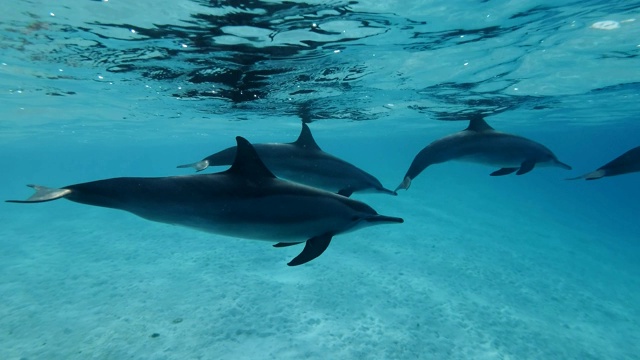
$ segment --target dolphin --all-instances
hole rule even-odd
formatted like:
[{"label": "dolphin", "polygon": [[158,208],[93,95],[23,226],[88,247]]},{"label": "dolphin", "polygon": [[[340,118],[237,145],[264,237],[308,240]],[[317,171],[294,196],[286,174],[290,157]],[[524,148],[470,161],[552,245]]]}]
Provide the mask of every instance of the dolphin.
[{"label": "dolphin", "polygon": [[[384,188],[379,180],[370,174],[351,164],[322,150],[315,141],[307,124],[302,122],[302,130],[297,140],[291,143],[274,143],[252,144],[268,168],[278,176],[283,178],[343,195],[349,196],[354,192],[369,191],[397,195],[394,191]],[[200,172],[210,166],[230,165],[233,161],[236,151],[236,147],[230,147],[211,155],[195,163],[181,165],[177,168],[193,168]]]},{"label": "dolphin", "polygon": [[430,165],[453,160],[472,162],[500,167],[500,169],[492,172],[490,176],[501,176],[510,174],[514,172],[519,176],[529,172],[536,166],[544,165],[549,166],[555,166],[571,170],[570,166],[558,160],[556,156],[544,145],[523,137],[494,130],[482,117],[471,118],[469,125],[465,130],[446,136],[433,142],[421,150],[414,158],[403,180],[395,190],[408,189],[412,180]]},{"label": "dolphin", "polygon": [[287,265],[294,266],[303,264],[321,255],[327,248],[333,236],[367,226],[391,223],[403,223],[403,218],[380,215],[365,203],[334,193],[277,178],[263,163],[250,143],[242,137],[237,137],[237,150],[234,162],[228,170],[216,173],[152,178],[132,177],[113,178],[72,185],[57,189],[34,185],[35,193],[25,201],[7,200],[16,203],[37,203],[63,198],[83,204],[125,210],[148,220],[188,227],[207,232],[234,237],[277,242],[276,247],[282,247],[305,242],[304,250]]},{"label": "dolphin", "polygon": [[619,175],[636,172],[640,172],[640,146],[628,150],[628,151],[594,171],[577,177],[566,179],[569,180],[583,179],[590,180],[599,179],[603,177]]}]

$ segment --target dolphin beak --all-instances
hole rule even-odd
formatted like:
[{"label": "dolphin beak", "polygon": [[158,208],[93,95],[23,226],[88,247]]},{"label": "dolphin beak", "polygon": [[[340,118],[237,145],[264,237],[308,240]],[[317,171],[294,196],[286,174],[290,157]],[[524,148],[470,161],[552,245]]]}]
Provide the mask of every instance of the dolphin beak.
[{"label": "dolphin beak", "polygon": [[572,167],[556,159],[555,164],[558,166],[564,169],[568,170],[572,170]]},{"label": "dolphin beak", "polygon": [[375,223],[381,222],[382,223],[403,223],[404,221],[402,218],[386,216],[382,215],[374,215],[364,219],[368,222]]}]

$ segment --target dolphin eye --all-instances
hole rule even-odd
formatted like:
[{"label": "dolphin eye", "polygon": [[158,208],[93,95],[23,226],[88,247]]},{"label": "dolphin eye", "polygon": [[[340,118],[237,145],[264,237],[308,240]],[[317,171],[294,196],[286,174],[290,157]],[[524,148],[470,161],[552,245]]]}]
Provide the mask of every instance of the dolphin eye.
[{"label": "dolphin eye", "polygon": [[356,215],[352,216],[351,221],[359,221],[360,219],[360,217],[358,216],[354,216]]}]

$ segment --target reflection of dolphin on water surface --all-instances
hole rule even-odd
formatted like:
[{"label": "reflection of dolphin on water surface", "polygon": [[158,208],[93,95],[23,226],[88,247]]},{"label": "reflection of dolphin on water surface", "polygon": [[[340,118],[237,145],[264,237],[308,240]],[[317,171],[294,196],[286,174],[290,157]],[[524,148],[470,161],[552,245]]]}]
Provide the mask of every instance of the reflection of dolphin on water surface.
[{"label": "reflection of dolphin on water surface", "polygon": [[624,153],[618,157],[594,171],[577,177],[566,179],[569,180],[583,179],[590,180],[599,179],[603,177],[614,176],[636,172],[640,172],[640,145]]},{"label": "reflection of dolphin on water surface", "polygon": [[380,215],[368,205],[344,196],[276,178],[261,161],[251,144],[243,138],[237,137],[238,150],[233,164],[227,171],[211,174],[150,178],[115,178],[77,184],[55,189],[31,185],[37,192],[25,201],[9,200],[9,202],[26,203],[44,202],[62,198],[85,204],[128,211],[148,220],[189,227],[208,232],[235,237],[278,242],[275,246],[281,247],[306,242],[303,251],[288,264],[292,266],[303,264],[321,255],[328,246],[333,236],[363,227],[388,223],[402,223],[403,219]]},{"label": "reflection of dolphin on water surface", "polygon": [[[357,167],[347,162],[321,150],[315,141],[307,124],[302,123],[302,129],[297,141],[290,143],[275,143],[253,144],[253,146],[264,163],[275,175],[290,180],[347,196],[354,192],[371,191],[396,195],[396,193],[383,187],[378,179]],[[230,147],[207,157],[195,163],[177,166],[180,168],[193,168],[200,172],[210,166],[230,165],[235,158],[236,147]]]},{"label": "reflection of dolphin on water surface", "polygon": [[487,124],[483,117],[471,118],[468,128],[464,130],[444,137],[431,143],[419,152],[415,157],[403,180],[396,190],[409,188],[411,181],[430,165],[441,163],[454,160],[472,162],[495,166],[501,168],[489,174],[493,176],[501,176],[510,174],[514,172],[518,175],[526,174],[538,165],[555,166],[570,170],[571,167],[559,161],[555,155],[544,145],[523,137],[497,131]]}]

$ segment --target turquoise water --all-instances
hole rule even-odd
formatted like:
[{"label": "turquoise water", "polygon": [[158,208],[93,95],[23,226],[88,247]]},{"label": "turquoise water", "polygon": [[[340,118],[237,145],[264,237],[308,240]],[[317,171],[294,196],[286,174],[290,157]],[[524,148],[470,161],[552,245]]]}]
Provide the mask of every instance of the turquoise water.
[{"label": "turquoise water", "polygon": [[538,168],[523,176],[489,177],[497,169],[477,164],[450,162],[429,167],[396,197],[374,194],[353,194],[385,215],[404,217],[405,224],[372,227],[337,236],[324,254],[310,263],[293,268],[285,264],[301,250],[297,247],[275,249],[263,242],[230,238],[148,221],[124,212],[61,201],[32,205],[0,204],[0,359],[640,359],[640,242],[638,173],[586,182],[564,180],[593,170],[640,143],[640,1],[597,2],[483,1],[324,2],[218,1],[107,1],[14,2],[0,17],[0,74],[2,114],[0,133],[1,199],[24,199],[31,194],[25,183],[59,186],[118,176],[166,176],[192,173],[177,167],[232,145],[239,134],[254,142],[291,142],[297,137],[303,117],[321,148],[374,174],[387,188],[396,188],[416,153],[432,141],[465,128],[469,117],[481,113],[494,128],[542,142],[574,169]]}]

